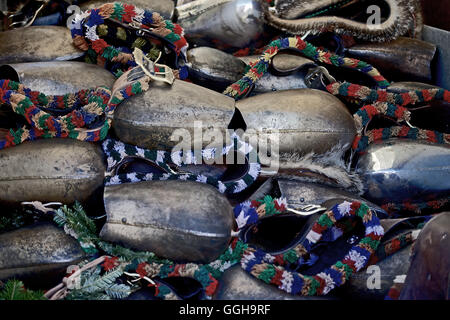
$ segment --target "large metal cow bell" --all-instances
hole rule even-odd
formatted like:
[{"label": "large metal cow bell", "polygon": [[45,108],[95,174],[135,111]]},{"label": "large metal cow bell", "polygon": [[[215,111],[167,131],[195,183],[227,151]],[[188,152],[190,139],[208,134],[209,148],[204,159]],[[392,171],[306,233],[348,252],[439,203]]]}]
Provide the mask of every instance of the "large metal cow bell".
[{"label": "large metal cow bell", "polygon": [[450,160],[450,148],[445,145],[434,144],[426,141],[398,139],[391,139],[381,143],[373,144],[368,148],[366,153],[361,156],[357,164],[357,170],[361,177],[364,187],[364,197],[380,205],[391,203],[402,204],[406,202],[425,202],[448,197],[450,192],[450,168],[446,165]]},{"label": "large metal cow bell", "polygon": [[75,201],[86,202],[98,190],[102,187],[106,167],[103,161],[103,155],[100,146],[87,142],[70,139],[46,139],[26,142],[12,148],[0,150],[0,199],[1,203],[17,205],[24,201],[57,202],[69,204]]},{"label": "large metal cow bell", "polygon": [[27,62],[52,61],[70,60],[78,58],[84,55],[84,52],[78,49],[73,45],[70,30],[62,26],[30,26],[30,27],[11,30],[4,32],[0,32],[0,64]]},{"label": "large metal cow bell", "polygon": [[107,220],[100,234],[102,239],[122,244],[135,249],[154,252],[158,256],[177,261],[182,261],[208,263],[214,260],[226,249],[231,238],[234,220],[232,208],[227,199],[212,186],[200,183],[188,181],[144,181],[146,182],[128,183],[105,187],[104,199],[107,216]]}]

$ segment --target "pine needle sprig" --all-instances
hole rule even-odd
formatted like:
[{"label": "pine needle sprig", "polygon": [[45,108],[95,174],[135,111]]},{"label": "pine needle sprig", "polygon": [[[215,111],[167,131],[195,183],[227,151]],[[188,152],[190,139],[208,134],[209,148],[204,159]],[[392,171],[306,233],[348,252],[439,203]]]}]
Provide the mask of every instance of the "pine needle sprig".
[{"label": "pine needle sprig", "polygon": [[35,291],[29,290],[25,288],[23,282],[15,279],[9,279],[0,289],[0,300],[46,300],[43,291]]},{"label": "pine needle sprig", "polygon": [[121,299],[126,298],[131,292],[131,287],[124,284],[120,284],[116,283],[118,278],[123,275],[123,267],[118,267],[101,275],[101,268],[98,267],[91,271],[83,273],[81,279],[80,287],[71,290],[66,299],[71,300],[98,300]]}]

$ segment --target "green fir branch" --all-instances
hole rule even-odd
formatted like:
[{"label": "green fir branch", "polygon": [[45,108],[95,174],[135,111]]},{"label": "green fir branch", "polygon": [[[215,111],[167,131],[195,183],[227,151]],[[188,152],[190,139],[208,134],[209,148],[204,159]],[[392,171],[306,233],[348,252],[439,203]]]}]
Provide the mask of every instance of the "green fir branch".
[{"label": "green fir branch", "polygon": [[10,279],[3,285],[0,291],[0,300],[46,300],[42,291],[35,291],[29,290],[25,288],[23,282],[15,279]]}]

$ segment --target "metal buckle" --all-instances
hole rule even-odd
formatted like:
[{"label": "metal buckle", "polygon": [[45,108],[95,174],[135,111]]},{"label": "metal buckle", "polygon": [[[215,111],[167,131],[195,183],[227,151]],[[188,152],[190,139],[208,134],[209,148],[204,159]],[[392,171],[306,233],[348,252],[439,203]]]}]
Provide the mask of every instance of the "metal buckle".
[{"label": "metal buckle", "polygon": [[305,77],[305,84],[310,88],[320,89],[326,87],[326,83],[325,85],[324,80],[325,78],[329,83],[337,82],[335,78],[331,76],[329,72],[326,68],[322,66],[317,66],[319,67],[312,68],[310,69]]},{"label": "metal buckle", "polygon": [[[136,47],[133,52],[134,59],[136,63],[142,70],[145,74],[153,80],[158,81],[165,82],[172,85],[175,79],[175,77],[171,68],[165,65],[157,63],[161,56],[161,51],[158,57],[154,62],[147,58],[144,54],[140,49]],[[159,71],[155,71],[155,67],[164,68],[163,72]],[[163,74],[163,77],[159,76]]]},{"label": "metal buckle", "polygon": [[308,204],[300,207],[298,209],[287,208],[287,211],[300,215],[304,216],[308,216],[319,212],[326,211],[326,208],[319,205]]}]

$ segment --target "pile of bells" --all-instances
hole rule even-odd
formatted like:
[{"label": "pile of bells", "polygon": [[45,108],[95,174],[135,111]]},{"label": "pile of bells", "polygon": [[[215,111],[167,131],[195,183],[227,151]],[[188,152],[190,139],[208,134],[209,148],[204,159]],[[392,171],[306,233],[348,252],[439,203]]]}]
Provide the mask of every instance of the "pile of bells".
[{"label": "pile of bells", "polygon": [[450,215],[449,209],[450,183],[450,91],[436,86],[433,65],[438,50],[435,45],[421,40],[423,25],[419,1],[389,0],[302,0],[130,0],[126,2],[45,0],[1,2],[0,66],[0,294],[20,282],[39,299],[231,299],[449,299],[450,289]]}]

